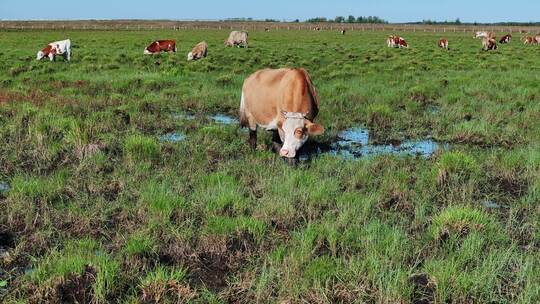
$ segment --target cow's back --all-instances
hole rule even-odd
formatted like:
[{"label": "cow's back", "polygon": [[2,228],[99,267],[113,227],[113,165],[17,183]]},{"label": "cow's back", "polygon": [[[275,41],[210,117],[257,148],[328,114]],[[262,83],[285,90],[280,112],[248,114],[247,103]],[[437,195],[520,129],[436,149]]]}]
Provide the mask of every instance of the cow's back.
[{"label": "cow's back", "polygon": [[318,98],[316,92],[306,71],[302,69],[285,69],[265,69],[254,73],[245,80],[242,92],[244,101],[243,110],[253,117],[258,124],[263,125],[269,125],[278,115],[282,111],[301,113],[306,113],[311,120],[317,115],[318,109]]}]

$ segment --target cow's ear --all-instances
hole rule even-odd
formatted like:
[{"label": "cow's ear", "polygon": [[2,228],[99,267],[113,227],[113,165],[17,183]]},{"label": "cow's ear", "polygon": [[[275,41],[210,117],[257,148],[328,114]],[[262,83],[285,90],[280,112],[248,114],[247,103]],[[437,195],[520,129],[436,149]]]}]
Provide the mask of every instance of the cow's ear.
[{"label": "cow's ear", "polygon": [[323,129],[325,128],[318,124],[317,124],[307,121],[306,127],[309,135],[316,136],[321,135],[323,134],[325,130]]}]

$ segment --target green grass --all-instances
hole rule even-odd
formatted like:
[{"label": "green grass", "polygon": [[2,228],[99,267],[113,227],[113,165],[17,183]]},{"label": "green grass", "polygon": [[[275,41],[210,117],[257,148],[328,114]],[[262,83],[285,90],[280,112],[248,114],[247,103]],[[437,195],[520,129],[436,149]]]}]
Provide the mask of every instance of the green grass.
[{"label": "green grass", "polygon": [[[3,32],[1,36],[0,72],[0,182],[8,182],[11,190],[0,193],[0,249],[9,252],[0,259],[0,302],[13,303],[60,301],[74,295],[65,290],[86,291],[96,303],[180,302],[199,303],[245,302],[250,303],[409,303],[424,299],[438,303],[531,303],[540,302],[540,217],[537,210],[540,197],[540,70],[537,66],[538,47],[513,42],[493,52],[482,52],[480,42],[467,33],[446,33],[451,51],[437,49],[438,33],[400,32],[412,46],[408,49],[387,49],[385,42],[388,32],[350,31],[343,37],[337,32],[292,31],[250,32],[250,49],[224,48],[226,30],[191,30],[187,31],[43,31]],[[237,115],[243,79],[261,67],[306,67],[321,97],[321,110],[316,120],[326,128],[326,134],[309,140],[329,145],[341,130],[357,127],[369,128],[371,142],[382,143],[429,138],[449,145],[429,158],[401,155],[383,155],[353,160],[323,153],[292,168],[269,150],[270,135],[260,129],[257,152],[251,152],[247,144],[248,133],[235,125],[219,125],[209,117],[215,114]],[[68,37],[74,42],[72,62],[35,62],[35,53],[47,42]],[[142,50],[150,41],[163,38],[177,39],[179,53],[143,57]],[[209,58],[187,63],[185,56],[194,44],[204,40],[209,43]],[[175,131],[187,137],[179,142],[160,141],[159,136]],[[195,119],[179,118],[178,114],[193,114]]]}]

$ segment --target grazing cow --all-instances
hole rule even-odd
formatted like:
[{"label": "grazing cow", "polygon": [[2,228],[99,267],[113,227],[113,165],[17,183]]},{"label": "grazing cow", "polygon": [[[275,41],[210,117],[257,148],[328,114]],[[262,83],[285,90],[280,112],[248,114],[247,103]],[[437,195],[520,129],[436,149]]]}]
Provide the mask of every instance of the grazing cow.
[{"label": "grazing cow", "polygon": [[158,40],[153,42],[147,47],[146,47],[143,53],[146,54],[158,54],[163,51],[166,52],[175,52],[177,51],[176,44],[176,40]]},{"label": "grazing cow", "polygon": [[534,44],[534,42],[535,42],[533,37],[531,36],[526,36],[521,38],[525,45],[526,44]]},{"label": "grazing cow", "polygon": [[192,51],[188,53],[187,58],[188,61],[197,60],[207,56],[208,49],[208,45],[205,41],[198,43],[192,50]]},{"label": "grazing cow", "polygon": [[401,48],[403,47],[408,48],[408,43],[402,37],[395,35],[390,35],[387,39],[387,43],[388,47],[396,47]]},{"label": "grazing cow", "polygon": [[486,38],[495,39],[496,37],[494,33],[492,32],[483,31],[480,31],[476,32],[474,37],[472,38]]},{"label": "grazing cow", "polygon": [[269,28],[265,28],[265,32],[269,32],[271,30]]},{"label": "grazing cow", "polygon": [[509,43],[512,37],[512,35],[510,34],[508,34],[504,36],[500,39],[499,43],[500,42],[501,44],[505,44]]},{"label": "grazing cow", "polygon": [[346,30],[344,29],[341,30],[341,35],[345,35],[346,34]]},{"label": "grazing cow", "polygon": [[445,49],[449,49],[449,43],[447,39],[445,38],[440,38],[440,40],[438,42],[438,46],[441,48]]},{"label": "grazing cow", "polygon": [[67,40],[58,41],[50,43],[47,46],[37,53],[37,61],[47,57],[52,61],[55,59],[56,55],[62,55],[69,62],[71,58],[71,43],[70,39],[65,39]]},{"label": "grazing cow", "polygon": [[315,31],[319,31],[322,29],[319,27],[315,27],[314,29]]},{"label": "grazing cow", "polygon": [[492,50],[496,50],[497,48],[496,40],[492,38],[484,38],[482,42],[483,47],[481,48],[485,51]]},{"label": "grazing cow", "polygon": [[239,46],[237,47],[243,46],[244,48],[248,48],[248,32],[242,31],[232,31],[229,36],[227,40],[224,42],[225,46]]},{"label": "grazing cow", "polygon": [[319,112],[319,100],[314,86],[307,72],[303,69],[281,68],[283,69],[268,69],[260,70],[249,76],[243,84],[240,108],[240,125],[249,128],[249,143],[252,149],[256,148],[258,126],[273,131],[273,148],[281,156],[293,160],[296,156],[298,151],[307,140],[309,135],[320,135],[324,133],[324,128],[312,122]]}]

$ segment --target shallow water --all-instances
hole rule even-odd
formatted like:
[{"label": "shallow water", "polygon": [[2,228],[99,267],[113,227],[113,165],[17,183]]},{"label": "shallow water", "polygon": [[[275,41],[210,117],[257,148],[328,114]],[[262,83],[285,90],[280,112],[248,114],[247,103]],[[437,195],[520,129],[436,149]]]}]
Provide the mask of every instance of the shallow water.
[{"label": "shallow water", "polygon": [[509,208],[508,206],[498,204],[498,203],[492,200],[486,200],[482,202],[482,204],[485,208],[492,209]]},{"label": "shallow water", "polygon": [[448,149],[448,144],[441,144],[431,139],[415,140],[405,141],[395,145],[389,144],[369,144],[369,130],[364,128],[352,128],[338,133],[338,141],[326,146],[316,145],[312,147],[308,146],[300,152],[300,160],[307,160],[313,155],[319,155],[326,154],[344,157],[350,159],[388,154],[420,156],[428,158],[440,149]]},{"label": "shallow water", "polygon": [[160,136],[159,139],[160,141],[167,142],[178,142],[182,141],[186,139],[186,135],[176,132],[171,132],[173,133],[168,133]]},{"label": "shallow water", "polygon": [[223,114],[217,114],[209,117],[217,123],[230,125],[228,124],[237,124],[238,122],[238,120],[230,116]]},{"label": "shallow water", "polygon": [[10,190],[10,185],[6,182],[0,182],[0,193],[2,192],[6,192]]}]

